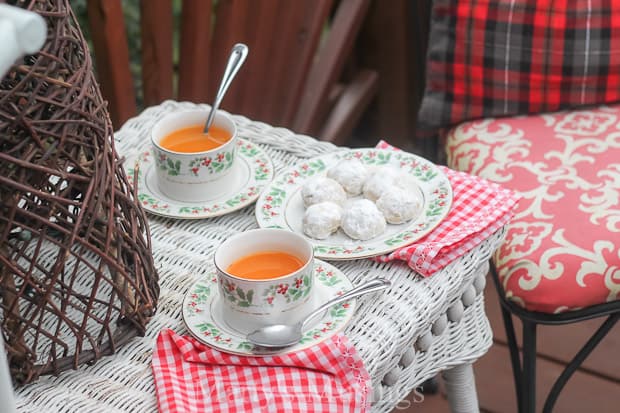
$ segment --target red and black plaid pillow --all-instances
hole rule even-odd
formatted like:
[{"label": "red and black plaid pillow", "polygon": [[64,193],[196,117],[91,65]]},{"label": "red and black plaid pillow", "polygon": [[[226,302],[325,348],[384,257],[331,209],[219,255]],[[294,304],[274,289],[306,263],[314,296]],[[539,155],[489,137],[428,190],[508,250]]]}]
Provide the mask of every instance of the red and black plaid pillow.
[{"label": "red and black plaid pillow", "polygon": [[419,122],[426,127],[439,128],[478,118],[557,111],[561,109],[620,101],[620,0],[434,0],[426,70],[426,88],[419,114]]}]

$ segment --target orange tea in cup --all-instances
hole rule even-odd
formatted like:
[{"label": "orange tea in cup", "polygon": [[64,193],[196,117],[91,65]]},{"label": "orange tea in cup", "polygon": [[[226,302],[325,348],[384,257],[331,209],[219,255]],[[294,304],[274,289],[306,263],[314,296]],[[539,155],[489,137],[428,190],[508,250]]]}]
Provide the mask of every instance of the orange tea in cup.
[{"label": "orange tea in cup", "polygon": [[294,255],[285,252],[275,251],[261,251],[243,257],[233,262],[226,270],[229,274],[242,278],[254,280],[263,280],[275,278],[292,273],[303,267],[304,262]]},{"label": "orange tea in cup", "polygon": [[202,152],[214,149],[229,141],[232,137],[230,133],[224,129],[213,125],[209,129],[209,134],[203,133],[204,125],[196,125],[177,130],[163,137],[159,143],[161,147],[175,152],[190,153]]}]

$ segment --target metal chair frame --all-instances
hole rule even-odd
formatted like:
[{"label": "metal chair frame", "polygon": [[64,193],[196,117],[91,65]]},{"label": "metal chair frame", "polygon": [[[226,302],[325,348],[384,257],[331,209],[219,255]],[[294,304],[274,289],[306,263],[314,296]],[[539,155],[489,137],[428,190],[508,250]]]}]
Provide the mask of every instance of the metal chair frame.
[{"label": "metal chair frame", "polygon": [[[503,322],[506,331],[513,372],[518,408],[519,413],[534,413],[536,403],[536,367],[537,329],[538,325],[560,325],[574,323],[607,316],[607,318],[575,355],[556,380],[545,401],[542,413],[550,413],[562,390],[569,379],[613,327],[620,317],[620,301],[616,301],[592,306],[579,310],[556,314],[529,311],[506,299],[505,292],[498,275],[496,267],[491,259],[491,275],[500,299]],[[512,315],[516,316],[521,320],[523,337],[522,348],[522,356],[520,357]]]}]

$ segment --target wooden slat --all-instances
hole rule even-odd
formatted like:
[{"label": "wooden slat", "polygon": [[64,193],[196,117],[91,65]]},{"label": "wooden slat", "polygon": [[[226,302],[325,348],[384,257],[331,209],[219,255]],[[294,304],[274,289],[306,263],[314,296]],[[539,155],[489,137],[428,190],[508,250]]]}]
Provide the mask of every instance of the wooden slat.
[{"label": "wooden slat", "polygon": [[[209,89],[210,103],[214,100],[231,50],[235,43],[247,41],[247,33],[256,22],[250,12],[250,8],[253,2],[249,2],[245,0],[218,0],[216,10],[216,20],[212,38],[210,54],[211,58],[209,82]],[[243,84],[243,73],[251,66],[252,50],[251,48],[246,61],[226,95],[221,107],[232,111],[239,106],[238,88]]]},{"label": "wooden slat", "polygon": [[416,22],[410,18],[410,7],[420,8],[426,1],[392,0],[389,7],[385,7],[381,2],[373,2],[368,13],[368,17],[360,34],[360,42],[365,46],[360,50],[359,57],[363,65],[378,71],[381,75],[377,103],[377,116],[373,117],[367,133],[371,136],[387,136],[393,144],[409,151],[413,148],[415,132],[415,116],[418,99],[413,90],[418,85],[416,81],[418,72],[423,71],[425,56],[418,54],[413,46],[417,43],[411,32],[417,28]]},{"label": "wooden slat", "polygon": [[145,105],[153,105],[173,97],[173,72],[172,49],[172,22],[173,18],[172,9],[172,0],[141,0],[141,34],[143,97]]},{"label": "wooden slat", "polygon": [[247,33],[251,54],[251,62],[240,76],[243,87],[237,90],[241,96],[237,106],[242,114],[279,126],[287,124],[285,111],[295,108],[301,88],[301,81],[307,72],[309,64],[315,54],[322,27],[328,15],[331,0],[300,0],[293,2],[286,0],[266,0],[254,3],[253,13],[257,22],[253,33]]},{"label": "wooden slat", "polygon": [[320,52],[319,59],[312,67],[306,85],[305,93],[301,100],[293,126],[296,131],[311,134],[316,132],[320,123],[319,115],[321,107],[329,94],[329,90],[336,82],[342,71],[346,59],[351,53],[355,39],[370,4],[370,0],[341,0],[335,15],[327,38],[324,47]]},{"label": "wooden slat", "polygon": [[[216,29],[213,43],[215,48],[241,41],[247,44],[250,50],[245,67],[241,69],[223,104],[223,108],[233,108],[237,113],[278,126],[287,125],[296,109],[304,79],[315,55],[322,29],[331,8],[332,0],[300,0],[293,2],[286,0],[266,0],[258,2],[236,1],[229,0],[218,4]],[[223,58],[228,51],[212,50]]]},{"label": "wooden slat", "polygon": [[[538,353],[547,358],[557,360],[567,364],[579,349],[591,336],[604,320],[602,318],[588,321],[559,326],[540,326],[538,330]],[[620,347],[620,325],[616,325],[584,362],[582,367],[595,373],[607,376],[620,382],[620,357],[611,357]],[[501,343],[506,343],[506,336],[501,315],[500,305],[493,284],[490,279],[485,290],[487,315],[493,327],[495,340]],[[521,337],[521,323],[515,320],[515,327],[517,331],[517,337],[520,343]]]},{"label": "wooden slat", "polygon": [[[272,85],[273,94],[268,111],[271,115],[270,117],[278,120],[280,124],[290,126],[299,107],[303,88],[308,74],[316,56],[322,33],[333,5],[333,0],[314,1],[310,0],[299,1],[293,8],[289,6],[284,20],[290,22],[279,30],[279,38],[281,42],[274,54],[276,66],[274,67]],[[286,84],[286,88],[281,87],[282,82]]]},{"label": "wooden slat", "polygon": [[295,25],[289,25],[286,31],[282,33],[282,38],[288,42],[282,46],[282,50],[288,50],[280,67],[282,72],[277,75],[287,77],[288,91],[281,88],[275,89],[278,93],[273,101],[281,103],[278,109],[282,114],[281,122],[286,125],[291,125],[299,108],[304,88],[307,82],[311,67],[314,60],[317,56],[317,52],[324,28],[334,4],[333,0],[325,0],[313,1],[304,1],[305,9],[302,10],[301,6],[296,9],[299,22]]},{"label": "wooden slat", "polygon": [[120,0],[88,0],[87,6],[88,16],[96,62],[97,75],[101,86],[103,96],[108,102],[108,108],[115,129],[119,128],[127,119],[136,115],[136,103],[133,82],[130,71],[129,56],[123,14]]},{"label": "wooden slat", "polygon": [[[247,98],[247,89],[257,83],[261,85],[264,79],[256,76],[256,72],[264,71],[264,62],[257,62],[258,53],[264,53],[265,51],[259,42],[259,33],[265,34],[269,36],[273,34],[275,26],[267,27],[265,31],[258,28],[261,24],[263,30],[266,22],[276,22],[272,15],[278,12],[278,7],[265,7],[278,1],[279,0],[265,0],[257,2],[249,2],[245,0],[236,0],[238,4],[233,10],[232,21],[229,23],[236,27],[231,32],[234,37],[231,40],[230,46],[239,42],[245,43],[249,49],[248,57],[244,66],[237,75],[238,79],[231,88],[229,100],[237,112],[244,114],[244,106],[248,103]],[[255,112],[247,112],[250,117],[260,119]],[[264,13],[260,14],[259,9],[267,9],[268,13]],[[256,99],[257,95],[252,97]]]},{"label": "wooden slat", "polygon": [[348,141],[355,126],[358,122],[371,101],[376,95],[378,87],[378,74],[374,71],[368,69],[364,69],[359,72],[349,85],[345,89],[337,103],[330,112],[329,116],[325,123],[322,130],[318,135],[320,139],[332,142],[338,145],[342,145]]},{"label": "wooden slat", "polygon": [[201,103],[209,101],[208,90],[208,82],[210,74],[209,66],[210,62],[209,53],[211,33],[212,5],[212,0],[184,0],[182,4],[182,12],[180,28],[179,86],[178,91],[178,100]]},{"label": "wooden slat", "polygon": [[265,107],[270,103],[272,90],[271,83],[271,73],[277,65],[273,56],[275,49],[274,44],[282,23],[281,15],[286,4],[281,0],[267,0],[258,2],[251,2],[249,12],[253,24],[247,26],[243,36],[243,42],[249,46],[249,55],[245,66],[238,75],[239,87],[235,87],[235,107],[238,112],[253,119],[259,119],[269,123],[274,121],[265,114]]}]

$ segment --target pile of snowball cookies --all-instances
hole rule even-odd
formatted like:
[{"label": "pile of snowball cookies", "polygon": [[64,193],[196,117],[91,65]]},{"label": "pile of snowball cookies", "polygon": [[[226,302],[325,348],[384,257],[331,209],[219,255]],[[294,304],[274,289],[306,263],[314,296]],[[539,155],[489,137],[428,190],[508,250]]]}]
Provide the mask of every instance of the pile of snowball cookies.
[{"label": "pile of snowball cookies", "polygon": [[414,178],[398,169],[388,166],[365,166],[357,157],[342,161],[328,169],[325,176],[316,176],[306,181],[301,188],[301,194],[305,210],[302,223],[304,234],[315,239],[326,239],[340,228],[348,237],[358,240],[368,240],[381,234],[386,230],[387,224],[402,224],[415,218],[421,213],[423,204],[422,194]]}]

